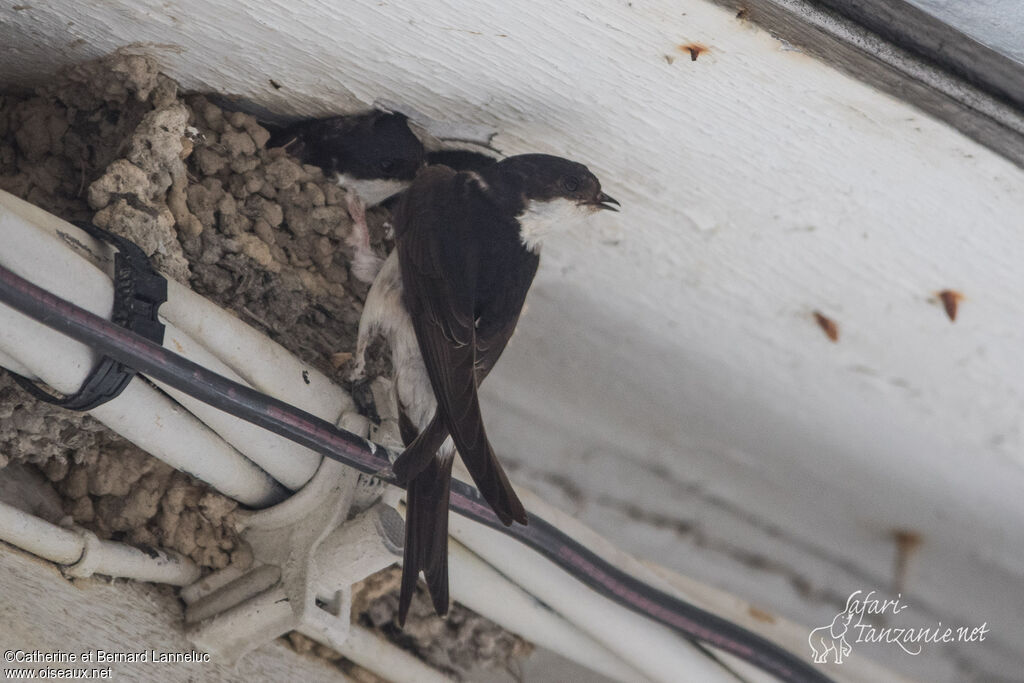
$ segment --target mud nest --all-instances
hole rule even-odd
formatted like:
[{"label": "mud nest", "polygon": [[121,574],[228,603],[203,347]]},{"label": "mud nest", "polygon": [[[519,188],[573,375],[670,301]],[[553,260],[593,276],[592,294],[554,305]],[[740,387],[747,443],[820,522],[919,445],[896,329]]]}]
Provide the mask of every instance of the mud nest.
[{"label": "mud nest", "polygon": [[[183,94],[149,56],[122,53],[70,69],[36,91],[0,93],[0,187],[66,220],[86,220],[138,243],[161,271],[229,310],[340,383],[344,383],[344,363],[353,347],[367,286],[350,276],[347,237],[351,228],[344,190],[315,167],[302,165],[279,149],[266,149],[269,133],[252,115],[224,110],[198,94]],[[178,550],[211,571],[245,558],[249,551],[235,530],[236,503],[197,480],[153,458],[86,415],[66,411],[35,401],[0,371],[0,466],[11,481],[32,478],[42,489],[40,497],[58,501],[59,513],[105,538]],[[398,589],[393,568],[357,587],[353,617],[455,677],[481,666],[504,668],[531,648],[526,642],[456,604],[448,620],[436,619],[425,600],[417,599],[404,632],[393,624]],[[388,212],[378,207],[366,213],[372,239],[381,247]],[[353,675],[352,665],[295,635],[288,640],[297,648],[337,661]]]}]

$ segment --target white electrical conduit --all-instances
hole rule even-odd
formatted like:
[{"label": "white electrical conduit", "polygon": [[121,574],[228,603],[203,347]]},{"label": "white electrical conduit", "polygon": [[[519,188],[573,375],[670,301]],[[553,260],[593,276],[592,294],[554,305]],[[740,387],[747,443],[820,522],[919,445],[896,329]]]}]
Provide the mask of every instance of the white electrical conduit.
[{"label": "white electrical conduit", "polygon": [[[172,279],[168,279],[168,300],[160,308],[160,316],[210,351],[252,387],[332,423],[354,407],[351,397],[322,373],[299,360],[286,349],[220,307]],[[109,279],[113,274],[112,249],[74,226],[26,202],[0,191],[0,204],[17,213],[39,230],[60,239],[71,251],[105,272]]]},{"label": "white electrical conduit", "polygon": [[646,676],[562,617],[540,603],[537,599],[509,580],[493,567],[457,541],[451,540],[449,544],[449,576],[452,594],[455,600],[512,632],[517,633],[553,652],[605,676],[626,683],[634,683],[645,680]]},{"label": "white electrical conduit", "polygon": [[[648,584],[680,599],[746,628],[772,641],[791,652],[801,654],[805,652],[809,628],[786,620],[725,591],[704,584],[652,563],[641,561],[623,551],[573,517],[556,508],[527,489],[516,488],[526,508],[557,526],[561,531],[622,570]],[[706,644],[705,648],[724,663],[744,680],[757,681],[775,681],[773,676],[734,656]],[[866,658],[854,656],[843,664],[843,673],[853,673],[852,680],[879,680],[893,678],[894,674],[876,665]],[[457,470],[457,476],[466,480],[468,473]]]},{"label": "white electrical conduit", "polygon": [[[522,635],[565,657],[608,677],[630,683],[642,681],[645,677],[560,616],[549,609],[456,541],[449,541],[449,579],[453,599],[509,630]],[[382,502],[334,530],[317,547],[310,575],[322,600],[328,601],[353,577],[367,576],[401,558],[402,528],[399,513],[392,507]],[[198,591],[186,589],[182,597],[194,601]],[[220,572],[213,581],[228,581],[236,575],[220,577]],[[278,574],[267,578],[268,586],[277,581]],[[216,586],[208,581],[203,590],[212,590]],[[226,596],[221,603],[233,604],[231,596]],[[204,609],[210,609],[208,597],[204,601]],[[191,616],[190,620],[195,621],[202,617]]]},{"label": "white electrical conduit", "polygon": [[735,683],[735,678],[691,643],[673,631],[613,602],[584,586],[566,572],[557,570],[542,556],[524,548],[514,540],[454,514],[449,521],[450,532],[456,539],[493,566],[500,566],[505,576],[545,603],[609,650],[641,672],[646,679],[666,683],[676,683],[681,680]]},{"label": "white electrical conduit", "polygon": [[[112,301],[113,289],[110,280],[113,266],[112,249],[95,240],[79,229],[21,200],[0,195],[6,208],[24,220],[5,226],[14,250],[9,258],[20,260],[24,252],[35,252],[40,261],[52,264],[44,271],[30,274],[27,278],[50,291],[72,278],[78,288],[86,290],[95,301]],[[191,398],[181,398],[180,402],[235,448],[289,488],[298,489],[312,476],[320,462],[321,456],[278,435],[274,435]],[[164,345],[190,359],[232,379],[244,383],[244,379],[172,324],[167,322]],[[209,319],[208,311],[202,314],[192,311],[190,315],[179,316],[194,326],[216,329],[221,321]],[[207,302],[207,307],[217,311],[220,317],[245,327],[237,319]],[[69,274],[53,267],[53,262],[66,262],[74,266]],[[339,400],[328,394],[326,403],[338,406]],[[296,371],[293,377],[305,387],[301,371]],[[178,284],[174,292],[190,291]],[[161,315],[171,305],[169,301],[161,307]],[[267,344],[265,337],[260,336],[259,347]],[[178,392],[169,392],[177,398],[186,396]],[[249,354],[250,362],[260,354]],[[169,300],[172,295],[169,280]],[[191,294],[197,301],[203,298]],[[251,334],[259,334],[249,328]]]},{"label": "white electrical conduit", "polygon": [[[585,633],[653,681],[672,683],[682,680],[735,683],[736,678],[693,644],[675,632],[636,613],[593,591],[537,553],[524,547],[511,538],[457,515],[450,515],[449,534],[486,562],[496,568],[512,582],[545,603]],[[571,518],[522,489],[517,490],[526,507],[560,529]],[[469,482],[468,474],[457,460],[455,476]],[[604,541],[595,546],[591,540],[588,547],[599,553],[611,545]],[[664,585],[665,581],[658,579],[656,585]],[[573,520],[569,527],[580,525]]]},{"label": "white electrical conduit", "polygon": [[[342,415],[355,409],[354,402],[347,392],[318,370],[301,361],[285,348],[215,304],[175,281],[168,280],[168,301],[161,308],[161,315],[203,345],[254,388],[332,423],[336,423]],[[313,466],[310,476],[316,471],[318,464]]]},{"label": "white electrical conduit", "polygon": [[450,679],[408,652],[383,639],[370,630],[353,623],[345,640],[337,643],[326,643],[345,657],[386,680],[404,683],[449,683]]},{"label": "white electrical conduit", "polygon": [[[282,486],[228,445],[216,434],[183,408],[148,383],[133,380],[117,398],[89,411],[92,416],[139,447],[174,467],[201,479],[226,495],[253,507],[265,507],[281,500],[287,493]],[[74,392],[92,365],[87,348],[4,307],[0,307],[0,348],[19,357],[31,374],[62,392]]]},{"label": "white electrical conduit", "polygon": [[[189,397],[181,401],[214,427],[212,432],[149,385],[135,381],[116,399],[89,412],[133,442],[176,467],[189,472],[248,505],[263,507],[279,500],[286,494],[275,481],[231,446],[241,449],[291,488],[301,487],[319,464],[320,456],[305,448],[239,420]],[[32,220],[54,222],[54,217],[6,194],[0,194],[0,232],[6,247],[0,255],[0,263],[45,288],[100,315],[110,317],[114,287],[107,276],[68,247],[69,243],[84,244],[88,236],[67,223],[58,222],[53,232],[38,229]],[[16,364],[66,394],[75,391],[96,360],[92,350],[3,307],[0,311],[0,353],[16,359]],[[166,343],[195,361],[235,379],[242,379],[172,325],[167,325]],[[127,399],[145,396],[146,411]],[[175,422],[173,431],[165,430],[164,416]],[[178,416],[164,415],[170,410]]]},{"label": "white electrical conduit", "polygon": [[[185,419],[206,432],[204,424],[223,440],[217,450],[233,453],[232,458],[237,460],[239,451],[277,481],[292,489],[299,489],[309,480],[308,472],[318,465],[320,456],[305,448],[215,408],[157,381],[150,380],[200,421],[196,422],[183,413]],[[167,324],[164,343],[179,353],[215,372],[241,383],[245,382],[204,348],[172,326]],[[27,368],[19,361],[5,362],[4,354],[0,353],[0,365],[34,379],[40,379],[40,374]],[[268,479],[273,495],[269,498],[253,498],[251,491],[248,499],[238,499],[250,505],[276,501],[285,495]],[[186,461],[177,462],[161,455],[159,451],[149,451],[158,457],[201,478],[206,478]],[[89,412],[99,419],[105,406],[120,402],[129,389],[133,394],[138,393],[133,381],[120,397]],[[149,399],[162,399],[160,403],[175,406],[158,392],[150,391],[145,392]],[[14,317],[13,312],[0,311],[0,324]],[[221,482],[206,479],[216,488],[226,493]],[[138,441],[119,429],[108,424],[117,431],[139,445]],[[12,350],[23,358],[28,351]],[[60,388],[56,382],[46,382],[52,386]]]},{"label": "white electrical conduit", "polygon": [[[289,489],[297,490],[307,483],[320,464],[320,455],[287,439],[211,406],[161,382],[150,380],[219,435],[228,443]],[[210,370],[242,384],[248,383],[205,348],[171,324],[166,322],[164,346]]]},{"label": "white electrical conduit", "polygon": [[[529,490],[517,488],[524,505],[533,513],[540,516],[556,526],[564,533],[621,570],[668,594],[674,595],[684,601],[703,608],[731,621],[745,625],[753,631],[761,630],[747,612],[749,605],[732,595],[730,604],[717,601],[709,603],[708,594],[718,591],[691,580],[686,584],[693,587],[689,590],[682,590],[683,583],[670,579],[675,575],[667,570],[654,568],[625,552],[575,518],[550,504]],[[460,463],[456,463],[456,476],[468,482],[469,476]]]},{"label": "white electrical conduit", "polygon": [[0,351],[0,368],[6,368],[16,373],[29,378],[30,379],[35,379],[29,370],[20,364],[20,362]]},{"label": "white electrical conduit", "polygon": [[200,577],[200,570],[191,560],[169,551],[157,551],[156,558],[136,548],[123,544],[99,539],[90,532],[63,528],[0,501],[0,540],[55,563],[64,565],[65,573],[77,577],[85,577],[96,573],[110,576],[182,586],[192,583]]}]

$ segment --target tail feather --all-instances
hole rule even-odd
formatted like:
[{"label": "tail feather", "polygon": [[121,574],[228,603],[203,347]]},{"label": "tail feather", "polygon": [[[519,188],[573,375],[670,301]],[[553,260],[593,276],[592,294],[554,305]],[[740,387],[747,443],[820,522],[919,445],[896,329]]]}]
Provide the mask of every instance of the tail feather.
[{"label": "tail feather", "polygon": [[411,423],[403,412],[399,419],[402,427],[402,418],[409,423],[409,429],[403,429],[403,438],[406,448],[393,464],[392,469],[401,485],[412,480],[428,466],[448,436],[448,432],[440,415],[436,413],[426,428],[412,439],[407,438],[413,432]]},{"label": "tail feather", "polygon": [[449,605],[448,576],[448,511],[451,473],[454,455],[450,453],[432,459],[427,465],[409,484],[407,492],[406,532],[398,620],[399,626],[404,626],[420,571],[424,573],[428,589],[436,612],[442,616],[447,613]]},{"label": "tail feather", "polygon": [[468,457],[460,452],[463,461],[477,488],[503,524],[511,525],[513,521],[526,525],[528,521],[525,509],[510,483],[489,442],[485,438],[483,446],[474,456]]},{"label": "tail feather", "polygon": [[[527,525],[527,516],[524,508],[485,437],[482,449],[477,449],[475,456],[466,457],[460,452],[462,459],[481,494],[504,524],[508,525],[515,521]],[[429,465],[449,434],[442,415],[438,412],[424,430],[412,440],[405,438],[407,446],[405,450],[391,466],[400,484],[413,479]]]}]

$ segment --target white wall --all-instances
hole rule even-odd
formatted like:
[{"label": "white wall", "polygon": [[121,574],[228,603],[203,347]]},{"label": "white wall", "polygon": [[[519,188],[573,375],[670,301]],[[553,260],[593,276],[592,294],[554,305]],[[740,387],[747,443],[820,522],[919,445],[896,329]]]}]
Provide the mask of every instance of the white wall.
[{"label": "white wall", "polygon": [[[500,453],[517,464],[519,479],[544,490],[624,546],[737,592],[806,623],[827,623],[854,589],[886,590],[892,578],[895,528],[922,534],[904,591],[921,623],[990,622],[989,647],[937,648],[915,659],[881,647],[869,650],[924,678],[957,680],[953,660],[978,661],[1005,672],[1019,671],[1024,624],[1024,431],[1024,365],[1018,360],[1024,344],[1024,172],[946,126],[811,59],[716,6],[697,0],[585,1],[539,4],[437,0],[416,7],[374,0],[232,2],[108,0],[56,3],[5,14],[0,41],[14,48],[0,64],[0,81],[33,83],[57,66],[133,43],[154,52],[185,87],[242,95],[274,110],[312,114],[362,107],[379,98],[406,103],[432,116],[495,126],[502,150],[561,153],[589,164],[624,209],[592,229],[551,240],[521,330],[487,387],[489,427]],[[952,325],[933,298],[944,287],[964,292],[960,316]],[[831,344],[812,320],[818,309],[840,324],[840,341]],[[693,42],[709,48],[695,61],[677,46]]]}]

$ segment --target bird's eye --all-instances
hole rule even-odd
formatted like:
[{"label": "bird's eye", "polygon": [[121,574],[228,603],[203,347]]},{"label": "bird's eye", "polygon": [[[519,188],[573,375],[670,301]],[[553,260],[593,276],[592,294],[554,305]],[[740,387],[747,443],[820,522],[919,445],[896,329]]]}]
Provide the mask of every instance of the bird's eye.
[{"label": "bird's eye", "polygon": [[579,179],[574,176],[570,176],[562,179],[562,184],[565,190],[569,192],[574,192],[579,189],[580,183]]},{"label": "bird's eye", "polygon": [[382,172],[388,173],[392,172],[395,167],[395,161],[390,159],[380,161],[380,168]]}]

